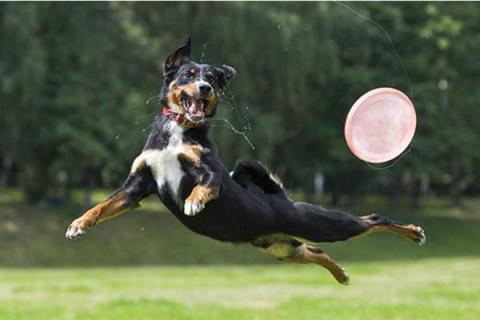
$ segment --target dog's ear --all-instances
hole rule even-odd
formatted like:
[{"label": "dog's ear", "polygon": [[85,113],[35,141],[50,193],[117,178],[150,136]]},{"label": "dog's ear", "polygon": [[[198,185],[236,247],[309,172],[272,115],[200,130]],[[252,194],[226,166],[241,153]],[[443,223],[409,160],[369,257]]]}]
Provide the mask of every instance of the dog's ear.
[{"label": "dog's ear", "polygon": [[181,47],[176,50],[171,54],[168,56],[164,64],[164,74],[165,74],[179,67],[184,61],[189,59],[190,58],[191,50],[191,38],[189,37],[185,45]]},{"label": "dog's ear", "polygon": [[236,74],[236,70],[232,67],[230,66],[224,65],[220,68],[217,68],[217,69],[219,76],[218,80],[219,88],[220,89],[222,90],[226,88],[229,84],[235,75]]}]

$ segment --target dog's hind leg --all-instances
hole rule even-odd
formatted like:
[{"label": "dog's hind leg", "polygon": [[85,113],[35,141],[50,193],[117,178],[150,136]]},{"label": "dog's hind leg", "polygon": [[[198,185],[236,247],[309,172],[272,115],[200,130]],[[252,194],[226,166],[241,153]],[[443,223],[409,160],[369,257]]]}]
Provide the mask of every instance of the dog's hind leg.
[{"label": "dog's hind leg", "polygon": [[293,263],[310,264],[310,263],[317,264],[327,269],[339,283],[347,285],[349,281],[349,277],[344,268],[339,265],[320,248],[311,246],[300,242],[293,238],[282,234],[277,234],[257,238],[252,244],[257,247],[258,247],[265,253],[280,260]]},{"label": "dog's hind leg", "polygon": [[265,193],[281,195],[286,198],[288,198],[280,180],[271,174],[260,162],[251,160],[241,160],[236,162],[235,167],[231,174],[232,179],[244,188],[249,189],[256,187]]},{"label": "dog's hind leg", "polygon": [[421,245],[425,244],[426,238],[424,231],[421,227],[411,224],[405,224],[398,222],[392,220],[386,217],[380,216],[376,214],[370,214],[359,218],[368,223],[370,227],[366,231],[359,235],[360,236],[370,233],[377,232],[389,232],[398,234]]},{"label": "dog's hind leg", "polygon": [[349,281],[349,276],[345,269],[338,264],[320,248],[311,246],[309,245],[303,244],[296,248],[295,255],[284,259],[285,261],[297,263],[312,263],[320,265],[327,269],[335,278],[340,284],[348,285]]},{"label": "dog's hind leg", "polygon": [[425,234],[421,227],[410,224],[405,224],[394,221],[389,218],[374,214],[360,217],[346,213],[324,209],[318,206],[303,202],[295,202],[296,213],[288,216],[288,220],[283,221],[282,232],[296,237],[300,239],[305,239],[307,243],[331,242],[342,241],[374,232],[390,232],[398,234],[421,245],[425,242]]}]

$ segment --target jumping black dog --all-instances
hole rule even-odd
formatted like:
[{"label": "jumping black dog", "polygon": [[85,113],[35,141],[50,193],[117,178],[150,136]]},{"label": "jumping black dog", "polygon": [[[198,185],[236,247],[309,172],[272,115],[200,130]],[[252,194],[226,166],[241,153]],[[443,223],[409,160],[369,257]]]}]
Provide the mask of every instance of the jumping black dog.
[{"label": "jumping black dog", "polygon": [[215,67],[205,64],[199,64],[190,60],[191,45],[190,40],[168,57],[164,65],[164,81],[161,91],[162,113],[154,120],[151,131],[142,152],[134,161],[129,175],[124,184],[107,199],[89,210],[82,216],[71,223],[66,233],[67,238],[73,239],[85,234],[87,230],[98,223],[114,217],[129,209],[137,207],[142,199],[152,194],[157,194],[167,208],[190,230],[217,240],[238,243],[249,243],[276,258],[290,262],[319,264],[327,268],[340,283],[348,284],[348,274],[316,245],[321,242],[336,242],[372,232],[383,231],[394,232],[420,244],[424,243],[425,236],[421,227],[395,222],[388,218],[373,214],[360,217],[336,211],[332,211],[304,202],[293,202],[287,195],[281,183],[267,171],[263,165],[255,161],[239,161],[230,175],[218,157],[215,143],[208,138],[209,124],[206,119],[215,115],[219,96],[235,75],[235,70],[230,66]]}]

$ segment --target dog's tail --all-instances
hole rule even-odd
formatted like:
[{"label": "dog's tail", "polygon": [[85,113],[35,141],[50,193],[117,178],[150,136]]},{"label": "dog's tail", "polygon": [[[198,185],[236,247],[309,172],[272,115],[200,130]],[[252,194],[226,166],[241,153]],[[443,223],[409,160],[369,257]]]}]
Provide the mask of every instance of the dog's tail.
[{"label": "dog's tail", "polygon": [[231,175],[234,180],[240,185],[245,188],[250,188],[254,185],[266,193],[276,194],[280,194],[286,196],[286,192],[281,182],[278,178],[274,176],[265,168],[261,162],[252,160],[241,160],[236,162],[234,169]]}]

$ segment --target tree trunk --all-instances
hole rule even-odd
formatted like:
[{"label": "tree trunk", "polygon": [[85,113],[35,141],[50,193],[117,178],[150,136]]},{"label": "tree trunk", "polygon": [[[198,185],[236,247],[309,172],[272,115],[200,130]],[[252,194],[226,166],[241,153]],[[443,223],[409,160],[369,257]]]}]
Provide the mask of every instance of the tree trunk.
[{"label": "tree trunk", "polygon": [[333,206],[339,206],[341,202],[341,182],[337,179],[333,179],[331,197],[331,202]]},{"label": "tree trunk", "polygon": [[417,177],[416,176],[413,180],[412,193],[413,203],[413,207],[416,209],[420,208],[421,198],[422,197],[421,192],[421,180]]},{"label": "tree trunk", "polygon": [[461,185],[462,171],[461,164],[458,157],[454,156],[451,160],[451,173],[452,177],[451,184],[451,192],[453,204],[456,207],[461,207],[462,205],[462,190]]},{"label": "tree trunk", "polygon": [[399,204],[400,197],[402,189],[401,181],[402,180],[397,177],[391,182],[389,190],[388,204],[389,208],[394,209],[398,208]]}]

